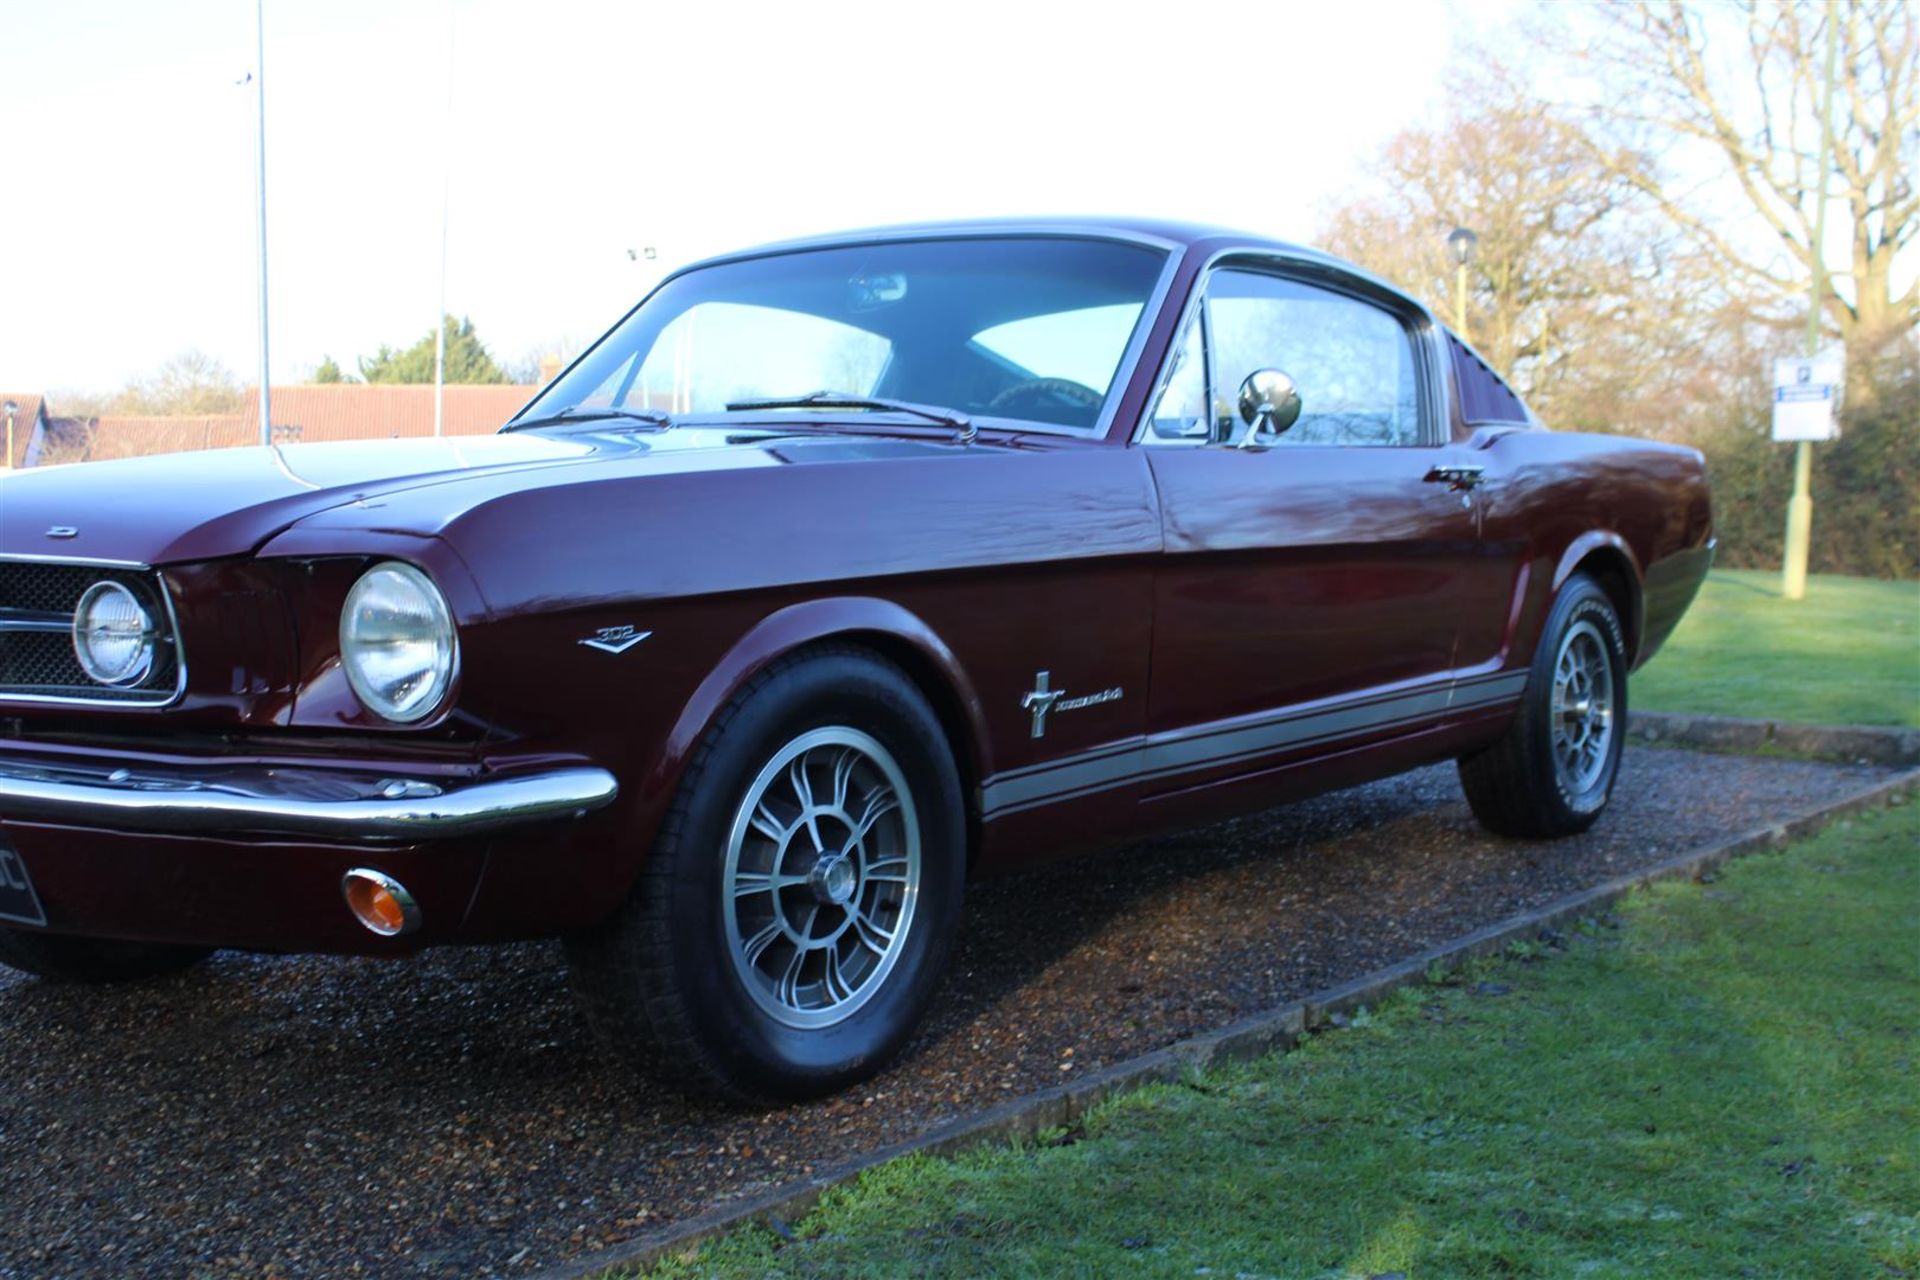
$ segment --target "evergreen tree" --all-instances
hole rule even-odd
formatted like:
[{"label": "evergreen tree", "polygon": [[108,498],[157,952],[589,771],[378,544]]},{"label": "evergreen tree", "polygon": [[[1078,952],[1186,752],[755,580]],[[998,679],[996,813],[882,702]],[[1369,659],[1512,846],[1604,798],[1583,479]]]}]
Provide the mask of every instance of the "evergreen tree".
[{"label": "evergreen tree", "polygon": [[[504,384],[510,380],[476,336],[470,318],[462,317],[457,320],[450,315],[445,318],[445,382],[449,384]],[[361,358],[358,363],[362,377],[369,383],[431,383],[434,379],[435,351],[434,335],[430,332],[410,347],[395,350],[383,344],[373,358]]]}]

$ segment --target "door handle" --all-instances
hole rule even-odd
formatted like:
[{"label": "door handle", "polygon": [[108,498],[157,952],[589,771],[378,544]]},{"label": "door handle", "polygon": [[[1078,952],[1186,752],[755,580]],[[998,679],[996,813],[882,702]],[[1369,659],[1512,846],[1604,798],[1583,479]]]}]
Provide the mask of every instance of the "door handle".
[{"label": "door handle", "polygon": [[1426,482],[1447,484],[1450,489],[1458,491],[1470,490],[1482,483],[1484,476],[1484,467],[1476,465],[1435,465],[1422,477]]}]

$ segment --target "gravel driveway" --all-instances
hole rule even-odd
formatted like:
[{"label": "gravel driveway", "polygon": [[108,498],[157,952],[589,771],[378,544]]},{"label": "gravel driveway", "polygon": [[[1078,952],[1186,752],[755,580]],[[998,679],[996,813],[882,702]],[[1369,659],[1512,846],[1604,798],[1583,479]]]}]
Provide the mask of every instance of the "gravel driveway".
[{"label": "gravel driveway", "polygon": [[558,948],[543,945],[434,953],[405,963],[222,954],[196,972],[137,986],[91,991],[0,975],[0,1277],[119,1276],[519,1275],[699,1210],[718,1197],[787,1179],[935,1124],[1339,982],[1532,905],[1840,796],[1886,775],[1874,769],[1630,747],[1612,811],[1590,834],[1555,844],[1506,843],[1479,832],[1446,765],[1199,832],[975,886],[954,974],[904,1063],[837,1100],[759,1116],[688,1104],[599,1061],[566,993]]}]

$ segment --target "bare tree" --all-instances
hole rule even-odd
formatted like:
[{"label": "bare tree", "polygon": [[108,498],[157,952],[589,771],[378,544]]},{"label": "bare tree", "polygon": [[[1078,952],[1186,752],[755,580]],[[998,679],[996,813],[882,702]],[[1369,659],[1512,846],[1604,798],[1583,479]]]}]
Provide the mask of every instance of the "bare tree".
[{"label": "bare tree", "polygon": [[111,401],[107,411],[122,414],[155,414],[164,415],[238,413],[244,406],[244,394],[234,374],[219,360],[191,348],[166,360],[151,374],[131,380]]},{"label": "bare tree", "polygon": [[[1789,308],[1805,297],[1814,271],[1825,50],[1829,35],[1824,6],[1805,0],[1736,0],[1714,7],[1695,0],[1627,0],[1602,7],[1602,36],[1578,51],[1600,81],[1595,116],[1605,133],[1609,164],[1711,256],[1732,284]],[[1920,230],[1920,90],[1920,34],[1913,6],[1900,0],[1842,0],[1836,30],[1837,70],[1832,123],[1829,222],[1849,246],[1846,261],[1826,268],[1835,285],[1821,299],[1825,328],[1845,343],[1852,368],[1861,373],[1920,322],[1920,281],[1896,293],[1896,261]],[[1710,202],[1723,183],[1703,183],[1684,161],[1711,159],[1768,231],[1746,238]]]},{"label": "bare tree", "polygon": [[568,333],[526,348],[518,358],[500,362],[510,382],[523,385],[544,385],[574,360],[588,343],[577,335]]},{"label": "bare tree", "polygon": [[1419,296],[1442,317],[1454,316],[1455,271],[1445,240],[1451,227],[1468,226],[1480,237],[1470,272],[1466,337],[1549,419],[1567,427],[1667,433],[1674,429],[1672,397],[1659,394],[1678,378],[1696,376],[1700,361],[1677,358],[1680,348],[1700,345],[1714,329],[1702,316],[1725,303],[1664,227],[1649,217],[1646,201],[1591,143],[1580,120],[1538,98],[1497,64],[1482,64],[1446,119],[1433,127],[1408,130],[1390,140],[1375,168],[1375,191],[1337,211],[1322,234],[1327,245]]}]

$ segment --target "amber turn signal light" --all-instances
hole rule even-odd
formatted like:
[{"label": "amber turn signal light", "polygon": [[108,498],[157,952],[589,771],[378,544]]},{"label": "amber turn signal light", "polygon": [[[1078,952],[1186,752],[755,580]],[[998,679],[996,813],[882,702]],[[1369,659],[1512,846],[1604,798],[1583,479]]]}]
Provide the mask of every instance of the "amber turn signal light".
[{"label": "amber turn signal light", "polygon": [[414,898],[398,881],[383,873],[369,868],[354,868],[342,877],[342,891],[347,905],[358,921],[371,932],[386,937],[399,936],[416,931],[421,921],[421,912]]}]

